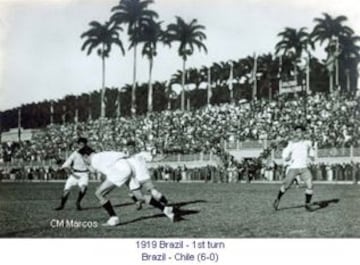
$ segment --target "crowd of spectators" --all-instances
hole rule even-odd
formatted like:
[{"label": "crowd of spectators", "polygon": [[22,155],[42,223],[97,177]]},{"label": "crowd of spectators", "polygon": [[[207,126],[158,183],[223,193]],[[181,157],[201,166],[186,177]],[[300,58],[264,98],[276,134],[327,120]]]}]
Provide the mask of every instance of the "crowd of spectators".
[{"label": "crowd of spectators", "polygon": [[73,144],[79,136],[87,137],[91,146],[98,150],[121,150],[128,139],[135,139],[141,147],[154,148],[158,152],[172,153],[219,152],[224,141],[277,140],[286,138],[293,125],[299,123],[307,123],[309,135],[313,141],[317,142],[319,148],[326,147],[339,147],[360,146],[360,120],[359,97],[349,97],[345,95],[327,94],[318,94],[313,96],[303,97],[297,96],[291,99],[281,96],[271,101],[265,99],[248,102],[241,102],[212,106],[201,109],[186,112],[176,111],[164,111],[160,113],[153,113],[143,116],[102,119],[60,125],[56,124],[50,125],[35,135],[31,141],[22,142],[18,144],[2,144],[2,152],[3,160],[16,159],[14,160],[39,161],[59,157],[73,149]]}]

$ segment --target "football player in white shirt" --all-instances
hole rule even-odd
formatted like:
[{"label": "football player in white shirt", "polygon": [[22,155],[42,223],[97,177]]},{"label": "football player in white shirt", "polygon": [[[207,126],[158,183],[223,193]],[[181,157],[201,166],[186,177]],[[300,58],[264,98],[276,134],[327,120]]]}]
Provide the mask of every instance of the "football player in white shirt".
[{"label": "football player in white shirt", "polygon": [[61,202],[59,206],[54,210],[62,210],[64,207],[70,193],[71,188],[75,186],[79,186],[79,193],[76,202],[77,211],[82,209],[80,204],[82,200],[86,193],[88,185],[89,177],[89,172],[88,168],[79,152],[79,150],[87,145],[87,138],[80,137],[77,142],[79,146],[79,149],[73,152],[67,159],[63,164],[60,169],[65,170],[68,175],[68,178],[65,184],[64,190],[61,198]]},{"label": "football player in white shirt", "polygon": [[[291,146],[291,142],[283,141],[281,144],[283,148],[282,155],[281,155],[283,163],[283,170],[282,174],[283,178],[285,178],[288,171],[289,171],[289,167],[291,163],[291,160],[287,160],[288,150],[287,151],[288,146]],[[292,183],[292,184],[294,183],[296,184],[296,188],[299,188],[300,186],[300,178],[298,174],[294,179]]]},{"label": "football player in white shirt", "polygon": [[273,204],[274,209],[277,210],[280,202],[281,198],[289,188],[297,176],[300,175],[300,177],[304,182],[306,186],[305,195],[305,208],[310,211],[314,210],[311,206],[311,200],[313,193],[312,175],[309,169],[309,163],[314,160],[314,151],[312,147],[311,141],[305,140],[304,137],[305,127],[301,126],[294,126],[295,134],[294,141],[290,143],[283,151],[283,158],[289,165],[286,174],[285,178],[276,198]]},{"label": "football player in white shirt", "polygon": [[[158,157],[157,159],[153,159],[152,153],[145,151],[136,153],[136,143],[133,141],[129,141],[127,144],[127,151],[129,155],[128,160],[133,170],[136,181],[131,180],[129,184],[129,188],[133,196],[132,195],[133,200],[137,202],[138,209],[142,208],[140,203],[145,202],[148,204],[156,204],[161,205],[165,208],[168,204],[168,199],[156,188],[152,181],[146,162],[160,160],[164,157]],[[152,195],[150,196],[145,196],[143,199],[136,195],[136,191],[141,189],[144,188]]]},{"label": "football player in white shirt", "polygon": [[[116,214],[110,201],[105,197],[116,187],[120,187],[124,184],[128,184],[131,180],[135,183],[132,185],[138,186],[137,180],[134,178],[135,174],[127,158],[128,158],[127,154],[122,152],[108,151],[96,153],[90,148],[85,147],[78,152],[83,155],[84,159],[91,170],[95,170],[105,175],[106,177],[105,181],[99,186],[95,193],[95,194],[99,201],[110,217],[104,225],[111,226],[117,226],[120,222],[119,218]],[[149,204],[159,209],[168,217],[173,221],[174,217],[172,207],[164,207],[153,201],[149,201]],[[145,197],[139,189],[138,189],[135,195],[139,198]]]}]

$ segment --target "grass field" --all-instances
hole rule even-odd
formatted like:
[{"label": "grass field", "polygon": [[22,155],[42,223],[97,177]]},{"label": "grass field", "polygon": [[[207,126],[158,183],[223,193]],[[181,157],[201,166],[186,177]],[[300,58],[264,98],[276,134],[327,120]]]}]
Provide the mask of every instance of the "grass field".
[{"label": "grass field", "polygon": [[[204,237],[211,238],[321,238],[360,237],[360,185],[331,185],[321,184],[315,185],[315,194],[312,200],[319,209],[313,212],[306,212],[303,206],[304,198],[304,190],[292,188],[283,198],[278,211],[273,211],[272,204],[279,188],[279,184],[221,184],[199,183],[157,183],[158,188],[166,194],[173,206],[178,206],[180,218],[179,222],[171,223],[159,210],[146,206],[141,211],[137,211],[128,196],[125,188],[114,190],[110,197],[122,223],[116,227],[104,227],[100,225],[108,219],[105,212],[97,203],[94,193],[97,183],[91,183],[87,194],[83,201],[84,211],[76,211],[74,203],[77,195],[77,189],[73,190],[65,210],[58,212],[52,210],[59,202],[63,187],[63,183],[0,183],[0,237],[10,238],[15,237],[98,238],[102,237],[127,238],[142,237],[167,238],[171,237],[192,238]],[[50,224],[53,220],[69,220],[98,222],[98,228],[52,228]]]}]

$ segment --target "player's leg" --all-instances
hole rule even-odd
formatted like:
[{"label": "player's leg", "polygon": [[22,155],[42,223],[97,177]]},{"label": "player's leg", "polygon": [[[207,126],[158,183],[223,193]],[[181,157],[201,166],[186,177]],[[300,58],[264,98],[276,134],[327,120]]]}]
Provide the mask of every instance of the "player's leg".
[{"label": "player's leg", "polygon": [[80,177],[79,181],[78,179],[79,192],[78,196],[76,200],[76,209],[80,211],[82,210],[81,205],[80,206],[81,201],[84,197],[86,193],[89,182],[89,174],[87,173],[79,173]]},{"label": "player's leg", "polygon": [[300,187],[300,177],[298,174],[294,179],[292,184],[295,184],[297,189],[298,188]]},{"label": "player's leg", "polygon": [[142,185],[151,195],[153,198],[161,203],[165,206],[167,206],[168,202],[168,201],[164,194],[163,194],[158,190],[150,179],[145,181],[144,181]]},{"label": "player's leg", "polygon": [[134,195],[138,198],[144,198],[145,202],[149,205],[153,206],[153,207],[158,209],[162,211],[171,221],[175,221],[175,215],[173,211],[173,207],[170,207],[165,205],[161,202],[157,200],[153,197],[149,195],[144,195],[139,188],[138,190],[136,190],[132,191]]},{"label": "player's leg", "polygon": [[129,165],[126,160],[120,159],[112,165],[107,169],[106,179],[99,187],[96,191],[95,194],[99,201],[110,217],[108,221],[103,225],[110,226],[114,226],[119,224],[120,222],[119,218],[116,214],[110,201],[105,196],[112,191],[116,187],[120,187],[128,182],[132,174],[131,169]]},{"label": "player's leg", "polygon": [[116,214],[111,203],[109,199],[106,198],[106,195],[110,193],[116,186],[110,181],[106,179],[98,188],[95,193],[95,195],[99,201],[102,206],[106,211],[110,217],[108,221],[108,225],[115,225],[119,224],[119,219]]},{"label": "player's leg", "polygon": [[85,195],[87,190],[87,186],[83,185],[79,187],[79,191],[78,196],[76,202],[76,206],[77,210],[82,210],[81,203],[81,202]]},{"label": "player's leg", "polygon": [[68,189],[64,189],[63,193],[61,197],[60,205],[54,209],[58,211],[59,210],[63,210],[64,208],[70,193],[70,190]]},{"label": "player's leg", "polygon": [[142,204],[143,202],[137,199],[137,198],[133,193],[131,190],[128,195],[129,195],[129,196],[133,201],[135,203],[136,207],[137,210],[141,210],[142,208]]},{"label": "player's leg", "polygon": [[286,173],[285,179],[284,179],[282,184],[278,192],[277,197],[274,202],[273,205],[274,209],[277,210],[281,199],[283,195],[284,195],[291,185],[294,179],[298,173],[298,170],[294,169],[288,169]]},{"label": "player's leg", "polygon": [[[131,178],[129,185],[129,186],[132,190],[131,189],[132,194],[136,197],[138,201],[145,201],[147,204],[152,206],[160,210],[172,221],[174,221],[175,217],[174,213],[173,212],[173,208],[167,206],[162,202],[153,197],[153,195],[144,195],[141,190],[141,186],[139,182],[138,182],[136,178]],[[154,186],[151,181],[146,181],[142,184],[147,190],[151,191]],[[161,193],[157,193],[158,199],[162,198],[160,197]]]},{"label": "player's leg", "polygon": [[82,210],[81,204],[81,200],[83,199],[85,195],[87,190],[89,177],[88,178],[88,173],[80,173],[82,174],[80,179],[78,181],[79,191],[78,196],[76,202],[76,206],[77,210]]},{"label": "player's leg", "polygon": [[305,208],[310,211],[314,210],[313,209],[311,206],[311,200],[313,195],[313,191],[312,176],[310,171],[307,167],[306,169],[303,169],[301,173],[301,177],[304,182],[306,186],[305,193]]},{"label": "player's leg", "polygon": [[64,209],[64,208],[69,196],[71,188],[77,184],[77,182],[75,178],[73,176],[69,176],[65,184],[62,196],[61,197],[60,205],[54,209],[56,210],[60,210]]},{"label": "player's leg", "polygon": [[130,178],[127,184],[127,187],[128,185],[130,191],[129,194],[130,198],[133,200],[136,205],[136,209],[141,211],[143,202],[145,202],[145,199],[142,193],[143,192],[136,192],[137,190],[141,190],[142,186],[141,185],[134,177]]}]

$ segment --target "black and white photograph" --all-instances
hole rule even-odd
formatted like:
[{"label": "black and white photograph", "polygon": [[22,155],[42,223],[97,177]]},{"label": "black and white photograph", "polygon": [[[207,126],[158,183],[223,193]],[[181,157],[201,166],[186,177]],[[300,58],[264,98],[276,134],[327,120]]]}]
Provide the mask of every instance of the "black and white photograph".
[{"label": "black and white photograph", "polygon": [[[0,0],[0,239],[110,239],[156,239],[152,241],[137,241],[137,248],[157,247],[172,248],[201,248],[202,242],[189,239],[211,239],[203,244],[210,249],[222,249],[225,239],[360,239],[360,9],[357,1],[215,0]],[[169,257],[175,260],[193,260],[190,254]],[[165,258],[142,254],[143,261]],[[207,252],[209,262],[218,258],[216,252]]]}]

